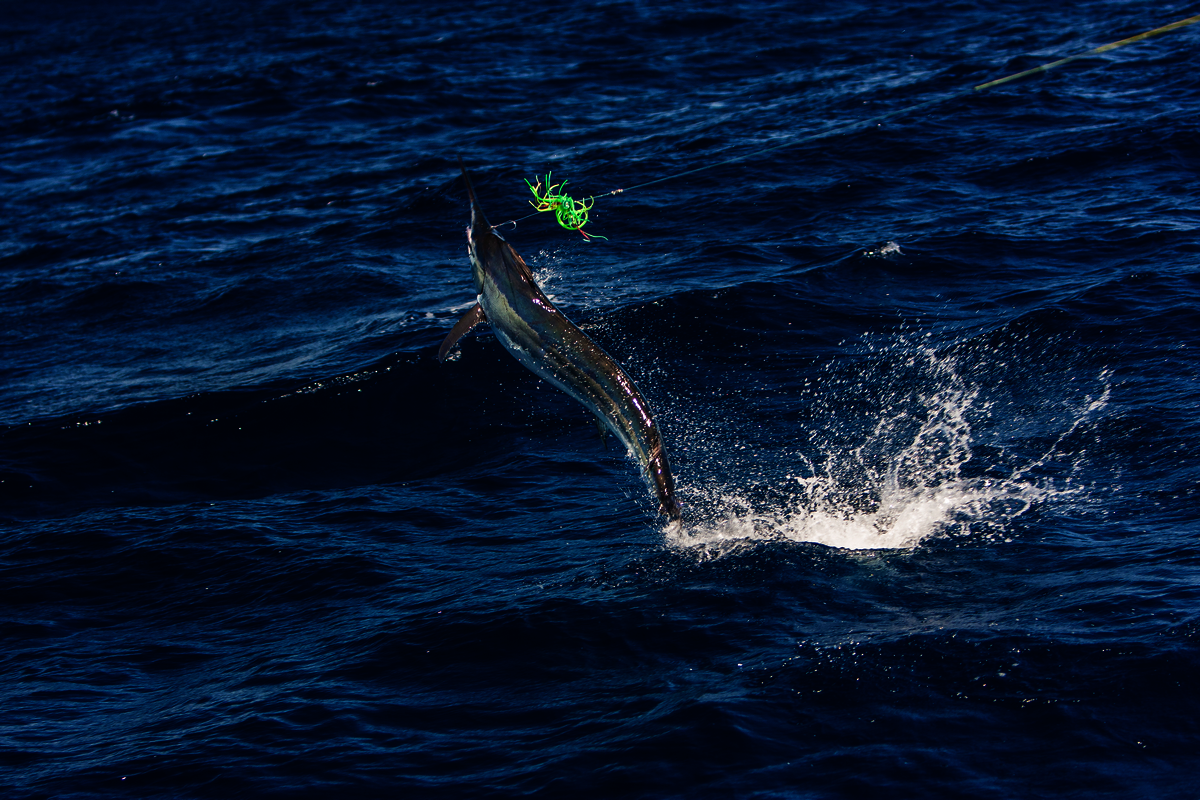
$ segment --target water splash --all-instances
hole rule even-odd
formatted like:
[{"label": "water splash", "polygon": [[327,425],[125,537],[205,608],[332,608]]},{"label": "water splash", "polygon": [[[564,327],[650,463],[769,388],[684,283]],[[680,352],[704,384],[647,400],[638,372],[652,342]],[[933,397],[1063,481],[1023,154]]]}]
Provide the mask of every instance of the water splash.
[{"label": "water splash", "polygon": [[889,257],[903,254],[899,244],[894,241],[889,241],[881,245],[863,251],[862,255],[868,257]]},{"label": "water splash", "polygon": [[906,389],[882,398],[876,418],[862,426],[858,441],[850,447],[835,435],[815,443],[816,457],[801,451],[781,454],[780,463],[791,463],[792,469],[751,486],[732,489],[727,486],[690,487],[686,499],[697,522],[665,531],[667,546],[694,551],[703,557],[716,557],[767,541],[811,542],[848,550],[912,549],[932,536],[982,536],[1009,541],[1008,524],[1042,501],[1078,494],[1080,487],[1045,475],[1047,466],[1058,460],[1083,457],[1082,453],[1069,453],[1063,443],[1105,408],[1111,392],[1109,371],[1099,373],[1097,394],[1047,412],[1046,423],[1058,431],[1048,449],[1035,455],[1005,459],[1003,442],[987,441],[990,463],[982,464],[975,458],[973,423],[995,433],[1005,425],[988,425],[998,413],[979,386],[970,385],[959,373],[956,358],[921,349],[919,357],[907,360],[918,376]]},{"label": "water splash", "polygon": [[542,249],[528,261],[536,283],[554,304],[560,300],[554,292],[556,286],[563,277],[562,268],[562,256]]}]

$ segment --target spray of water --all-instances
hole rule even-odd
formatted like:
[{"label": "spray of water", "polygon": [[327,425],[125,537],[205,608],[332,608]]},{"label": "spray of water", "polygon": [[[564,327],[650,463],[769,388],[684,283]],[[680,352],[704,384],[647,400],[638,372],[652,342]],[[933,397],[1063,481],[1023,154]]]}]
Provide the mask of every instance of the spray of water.
[{"label": "spray of water", "polygon": [[1004,541],[1012,521],[1039,503],[1082,491],[1069,480],[1047,476],[1047,464],[1083,456],[1066,450],[1063,442],[1106,407],[1110,393],[1108,372],[1098,375],[1096,393],[1047,411],[1045,423],[1057,430],[1048,449],[1005,459],[1003,442],[987,441],[989,463],[981,464],[972,449],[979,446],[972,427],[982,427],[994,438],[1007,426],[986,424],[1008,411],[983,398],[985,392],[959,375],[955,358],[922,349],[906,363],[916,366],[907,388],[882,398],[873,417],[858,425],[857,441],[848,443],[845,436],[811,442],[775,458],[785,468],[753,487],[722,485],[690,487],[687,498],[695,522],[665,532],[667,546],[692,551],[703,557],[715,557],[766,541],[810,542],[850,550],[912,549],[932,536],[985,536]]}]

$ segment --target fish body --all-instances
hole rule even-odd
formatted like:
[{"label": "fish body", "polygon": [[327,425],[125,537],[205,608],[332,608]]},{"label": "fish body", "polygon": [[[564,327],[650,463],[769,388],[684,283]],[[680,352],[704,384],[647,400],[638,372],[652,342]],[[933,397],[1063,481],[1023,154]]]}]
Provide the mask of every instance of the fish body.
[{"label": "fish body", "polygon": [[487,321],[500,342],[520,363],[585,406],[628,450],[637,461],[650,490],[659,503],[659,511],[673,521],[681,519],[680,505],[675,497],[674,483],[660,433],[649,407],[631,379],[606,352],[556,308],[537,285],[528,266],[510,245],[492,229],[479,205],[465,167],[462,172],[471,201],[471,222],[467,229],[468,248],[478,303],[456,324],[439,349],[439,358],[443,360],[459,339],[479,323]]}]

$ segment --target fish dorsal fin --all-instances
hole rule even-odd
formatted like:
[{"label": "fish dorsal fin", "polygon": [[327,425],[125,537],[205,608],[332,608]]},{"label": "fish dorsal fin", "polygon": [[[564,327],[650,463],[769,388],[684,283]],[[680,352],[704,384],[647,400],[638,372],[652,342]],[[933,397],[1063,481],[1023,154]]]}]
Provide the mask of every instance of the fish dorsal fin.
[{"label": "fish dorsal fin", "polygon": [[524,277],[536,289],[538,294],[543,294],[534,280],[533,275],[531,270],[521,256],[505,241],[501,240],[502,247],[507,251],[506,256],[510,257],[514,270]]}]

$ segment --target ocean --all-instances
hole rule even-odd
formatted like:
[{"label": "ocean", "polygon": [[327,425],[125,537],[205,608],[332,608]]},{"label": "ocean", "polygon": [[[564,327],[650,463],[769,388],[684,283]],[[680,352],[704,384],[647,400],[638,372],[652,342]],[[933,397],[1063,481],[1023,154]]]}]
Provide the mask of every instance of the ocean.
[{"label": "ocean", "polygon": [[[1181,3],[908,3],[664,2],[403,4],[322,0],[89,4],[49,1],[0,14],[0,666],[0,788],[10,798],[592,798],[1200,798],[1200,216],[1196,202],[1200,155],[1199,24],[964,97],[962,90],[1193,15]],[[475,300],[464,232],[470,212],[457,158],[470,168],[480,203],[556,305],[625,368],[655,411],[683,505],[683,525],[668,526],[623,447],[601,441],[588,411],[512,359],[485,324],[439,363],[437,347]],[[596,197],[585,238],[532,211],[527,183],[549,176],[574,198]]]}]

